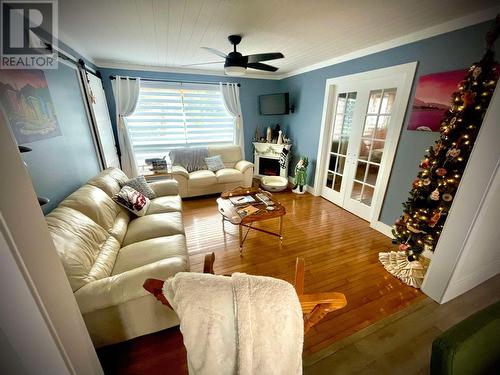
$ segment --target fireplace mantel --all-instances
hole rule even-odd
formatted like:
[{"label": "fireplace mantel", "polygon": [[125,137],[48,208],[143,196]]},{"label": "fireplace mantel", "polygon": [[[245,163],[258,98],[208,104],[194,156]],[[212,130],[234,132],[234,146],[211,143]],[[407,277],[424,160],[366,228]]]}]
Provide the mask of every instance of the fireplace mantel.
[{"label": "fireplace mantel", "polygon": [[[266,172],[263,168],[267,165],[278,163],[280,158],[281,153],[284,148],[290,151],[292,144],[279,144],[271,143],[253,142],[254,148],[254,152],[255,176],[259,178],[266,175],[278,175],[282,177],[288,178],[288,167],[290,156],[289,152],[285,158],[285,168],[280,168],[279,163],[275,171],[270,172],[266,173]],[[279,170],[279,174],[274,172],[278,172]]]}]

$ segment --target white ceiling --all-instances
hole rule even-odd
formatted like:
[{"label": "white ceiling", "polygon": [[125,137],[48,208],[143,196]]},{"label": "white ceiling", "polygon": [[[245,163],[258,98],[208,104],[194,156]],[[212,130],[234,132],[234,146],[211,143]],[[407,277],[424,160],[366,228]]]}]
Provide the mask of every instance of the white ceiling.
[{"label": "white ceiling", "polygon": [[[289,75],[309,66],[433,27],[461,17],[470,18],[473,13],[479,12],[484,20],[485,10],[498,5],[499,0],[270,0],[59,0],[59,38],[100,66],[110,66],[118,64],[149,66],[159,68],[179,68],[186,64],[221,60],[199,47],[206,46],[218,49],[226,53],[232,49],[226,37],[231,34],[240,34],[244,37],[237,49],[244,54],[271,52],[283,52],[285,59],[267,62],[280,68],[277,73],[255,72],[260,75],[275,76]],[[200,73],[223,73],[222,64],[199,66]],[[495,9],[491,9],[491,19],[495,16]],[[454,22],[454,29],[461,25]]]}]

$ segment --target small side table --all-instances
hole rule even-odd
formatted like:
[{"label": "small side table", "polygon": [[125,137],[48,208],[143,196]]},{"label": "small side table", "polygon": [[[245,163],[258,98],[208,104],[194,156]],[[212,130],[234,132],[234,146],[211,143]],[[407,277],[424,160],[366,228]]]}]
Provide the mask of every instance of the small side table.
[{"label": "small side table", "polygon": [[171,165],[167,165],[167,169],[163,171],[154,171],[150,170],[151,166],[149,165],[143,165],[138,167],[139,174],[145,175],[144,176],[146,180],[146,181],[151,182],[160,180],[165,179],[173,179],[172,170]]}]

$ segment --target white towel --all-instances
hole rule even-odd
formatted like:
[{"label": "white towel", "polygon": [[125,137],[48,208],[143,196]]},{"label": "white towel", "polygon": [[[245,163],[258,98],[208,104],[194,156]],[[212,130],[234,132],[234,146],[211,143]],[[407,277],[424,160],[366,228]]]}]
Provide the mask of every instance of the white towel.
[{"label": "white towel", "polygon": [[163,292],[179,317],[181,330],[188,355],[188,366],[190,375],[237,374],[245,375],[260,374],[292,375],[302,373],[303,322],[301,307],[294,289],[288,282],[268,277],[254,276],[237,273],[229,277],[195,273],[179,273],[164,283]]}]

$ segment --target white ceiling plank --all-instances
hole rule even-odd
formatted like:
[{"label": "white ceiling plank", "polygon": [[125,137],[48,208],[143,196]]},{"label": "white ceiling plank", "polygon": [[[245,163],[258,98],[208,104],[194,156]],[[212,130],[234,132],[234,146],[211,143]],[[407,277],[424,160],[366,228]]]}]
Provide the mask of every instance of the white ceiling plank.
[{"label": "white ceiling plank", "polygon": [[[109,64],[123,64],[178,69],[184,64],[202,63],[217,60],[212,54],[200,48],[205,45],[227,53],[232,49],[226,37],[231,34],[243,34],[243,40],[237,48],[243,54],[271,52],[282,52],[286,58],[268,62],[280,69],[275,73],[253,71],[257,76],[282,77],[320,67],[325,63],[342,60],[345,56],[356,56],[361,51],[373,51],[406,42],[471,25],[473,21],[479,22],[493,18],[500,9],[497,0],[418,0],[252,0],[85,0],[59,0],[59,36],[78,52],[83,51],[89,60]],[[210,71],[219,74],[223,72],[223,63],[200,66],[199,73]]]}]

